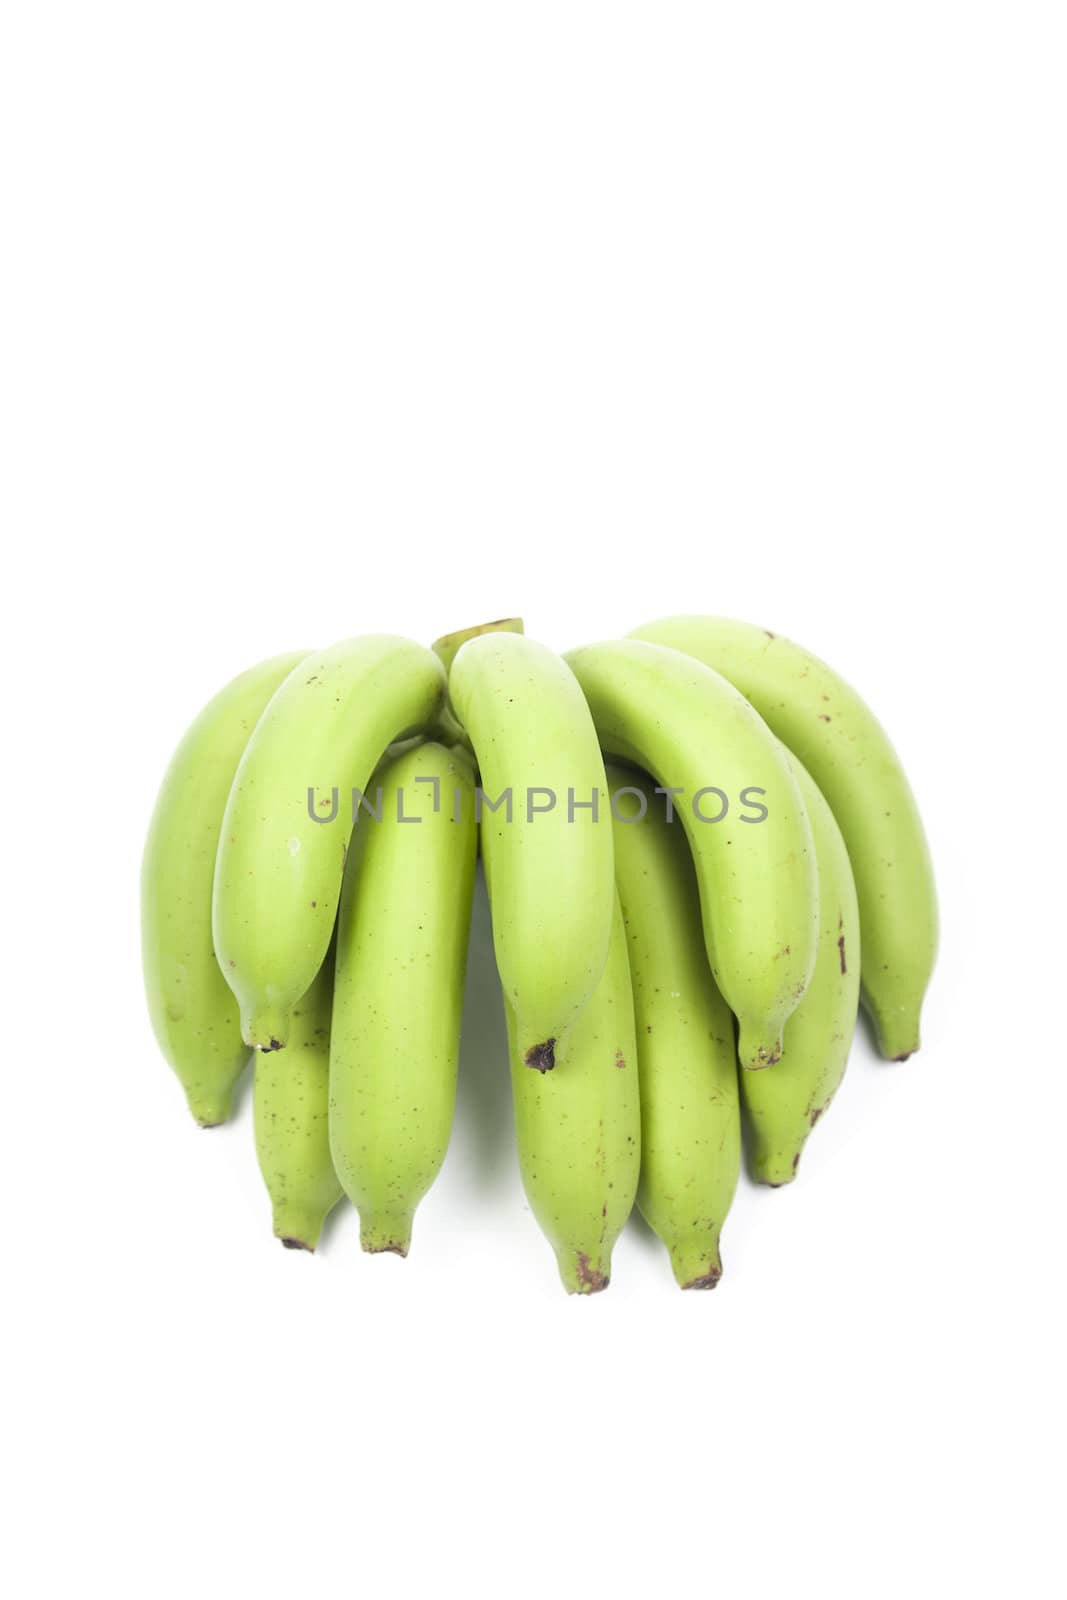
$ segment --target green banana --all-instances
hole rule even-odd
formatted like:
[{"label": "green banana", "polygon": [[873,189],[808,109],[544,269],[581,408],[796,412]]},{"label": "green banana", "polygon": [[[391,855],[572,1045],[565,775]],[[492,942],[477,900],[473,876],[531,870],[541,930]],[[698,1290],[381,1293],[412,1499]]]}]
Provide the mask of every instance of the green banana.
[{"label": "green banana", "polygon": [[142,866],[141,888],[143,968],[150,1015],[159,1045],[184,1088],[192,1114],[202,1126],[211,1127],[228,1119],[234,1086],[247,1061],[237,1006],[215,958],[211,914],[212,888],[222,817],[237,767],[250,736],[273,694],[307,653],[295,652],[270,658],[238,676],[208,703],[184,736],[166,773],[150,824]]},{"label": "green banana", "polygon": [[494,631],[471,639],[460,648],[451,667],[451,703],[473,745],[483,786],[481,841],[491,908],[496,959],[506,999],[514,1011],[519,1046],[526,1063],[542,1073],[554,1067],[557,1049],[566,1054],[565,1035],[597,984],[607,959],[614,903],[613,858],[603,763],[591,717],[574,676],[557,655],[528,637]]},{"label": "green banana", "polygon": [[415,1208],[437,1175],[449,1143],[454,1107],[466,961],[477,847],[472,763],[465,754],[428,742],[393,759],[381,772],[382,820],[360,819],[346,869],[339,921],[330,1072],[330,1141],[337,1173],[360,1214],[363,1249],[407,1254]]},{"label": "green banana", "polygon": [[534,1216],[555,1251],[563,1284],[569,1293],[590,1294],[608,1287],[612,1249],[632,1209],[639,1176],[641,1127],[632,994],[622,913],[616,898],[607,963],[596,989],[573,1025],[565,1060],[550,1074],[529,1071],[514,1013],[506,1002],[518,1153],[523,1184]]},{"label": "green banana", "polygon": [[875,1022],[883,1056],[901,1061],[920,1047],[920,1011],[936,958],[938,933],[936,893],[928,847],[914,796],[888,737],[858,694],[826,664],[789,640],[741,621],[701,616],[679,616],[653,622],[636,629],[631,636],[678,649],[725,675],[752,704],[786,746],[804,763],[832,809],[848,849],[858,894],[863,945],[862,993]]},{"label": "green banana", "polygon": [[393,635],[370,635],[340,643],[310,656],[273,699],[241,759],[225,811],[215,872],[213,918],[215,946],[223,972],[240,1004],[242,1033],[248,1045],[267,1050],[281,1048],[287,1040],[291,1013],[321,967],[333,929],[352,824],[352,792],[364,790],[381,755],[392,742],[432,723],[444,702],[445,671],[435,655],[417,643]]},{"label": "green banana", "polygon": [[792,758],[812,829],[819,878],[820,934],[815,969],[804,997],[786,1026],[782,1057],[771,1074],[741,1074],[741,1096],[753,1134],[752,1168],[759,1181],[778,1187],[793,1180],[807,1136],[830,1103],[845,1072],[857,1017],[861,963],[861,936],[858,904],[852,869],[842,834],[824,797],[798,759]]},{"label": "green banana", "polygon": [[[676,811],[688,835],[699,885],[704,939],[716,985],[739,1021],[741,1064],[753,1069],[778,1060],[784,1024],[801,998],[814,964],[818,927],[817,884],[810,831],[797,785],[784,751],[757,713],[722,676],[679,652],[629,638],[585,647],[565,655],[585,695],[605,753],[641,765],[663,785],[679,788]],[[747,815],[745,808],[764,810],[763,820]]]},{"label": "green banana", "polygon": [[253,1102],[255,1141],[259,1167],[272,1203],[273,1232],[287,1248],[315,1249],[326,1217],[344,1194],[330,1156],[328,1125],[331,1008],[333,995],[333,946],[309,990],[294,1009],[289,1043],[284,1052],[258,1052],[255,1061]]},{"label": "green banana", "polygon": [[[645,1219],[667,1247],[676,1280],[685,1289],[712,1289],[721,1277],[720,1232],[735,1194],[741,1159],[739,1103],[733,1019],[710,974],[703,949],[697,883],[685,834],[677,819],[668,823],[664,799],[645,775],[609,766],[606,773],[614,796],[616,877],[626,930],[633,989],[641,1106],[641,1171],[636,1203]],[[783,1062],[769,1072],[744,1073],[745,1082],[776,1081]],[[792,1026],[786,1030],[786,1056]]]}]

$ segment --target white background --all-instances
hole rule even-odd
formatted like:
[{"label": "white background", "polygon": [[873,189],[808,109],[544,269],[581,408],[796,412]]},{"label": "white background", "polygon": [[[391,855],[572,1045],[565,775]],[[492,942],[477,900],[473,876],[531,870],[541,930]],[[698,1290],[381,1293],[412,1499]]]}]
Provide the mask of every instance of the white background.
[{"label": "white background", "polygon": [[[5,7],[0,50],[6,716],[13,725],[5,782],[4,1371],[8,1593],[158,1595],[471,1593],[1050,1594],[1058,1589],[1064,1272],[1062,593],[1052,562],[1064,533],[1064,27],[1058,4],[379,4],[34,4]],[[792,1190],[738,1192],[714,1295],[680,1295],[656,1240],[635,1223],[620,1242],[608,1294],[569,1301],[516,1183],[500,1020],[480,922],[455,1142],[406,1260],[362,1257],[354,1215],[339,1215],[315,1258],[282,1252],[254,1164],[248,1099],[232,1128],[199,1133],[157,1051],[143,1010],[137,942],[138,855],[157,783],[181,730],[222,681],[262,655],[378,629],[423,637],[511,611],[560,649],[689,608],[742,616],[799,638],[857,683],[896,738],[927,818],[943,902],[943,945],[918,1058],[879,1065],[864,1037]]]}]

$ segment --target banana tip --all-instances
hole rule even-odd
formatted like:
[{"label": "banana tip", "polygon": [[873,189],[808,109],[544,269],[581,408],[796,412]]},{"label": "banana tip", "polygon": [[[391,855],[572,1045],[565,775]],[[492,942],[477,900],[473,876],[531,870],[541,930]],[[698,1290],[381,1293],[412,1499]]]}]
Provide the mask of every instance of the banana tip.
[{"label": "banana tip", "polygon": [[578,1251],[573,1262],[573,1271],[567,1271],[564,1279],[568,1292],[583,1295],[598,1294],[610,1286],[610,1270],[603,1270],[593,1264],[587,1253]]},{"label": "banana tip", "polygon": [[302,1250],[310,1253],[314,1253],[314,1246],[296,1236],[286,1235],[280,1236],[280,1241],[284,1248],[288,1250]]},{"label": "banana tip", "polygon": [[756,1039],[742,1032],[739,1043],[739,1058],[744,1069],[750,1071],[760,1070],[774,1065],[781,1059],[783,1044],[781,1033],[768,1043],[765,1037]]},{"label": "banana tip", "polygon": [[722,1266],[713,1266],[705,1273],[684,1282],[681,1286],[684,1291],[693,1290],[713,1290],[718,1284],[722,1276]]},{"label": "banana tip", "polygon": [[[793,1154],[789,1171],[784,1170],[782,1165],[771,1160],[757,1163],[754,1175],[757,1181],[769,1188],[778,1189],[792,1183],[796,1177],[802,1152],[798,1150]],[[817,1119],[821,1112],[813,1116],[812,1127]]]}]

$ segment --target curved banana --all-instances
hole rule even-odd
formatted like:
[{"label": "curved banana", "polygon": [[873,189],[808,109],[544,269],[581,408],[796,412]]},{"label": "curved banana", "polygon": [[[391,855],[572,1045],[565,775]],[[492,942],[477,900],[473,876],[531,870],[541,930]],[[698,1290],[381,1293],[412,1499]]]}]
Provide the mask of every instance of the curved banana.
[{"label": "curved banana", "polygon": [[781,746],[745,699],[719,674],[673,649],[632,639],[586,646],[564,656],[584,691],[604,752],[639,764],[676,792],[675,811],[688,835],[699,885],[705,946],[717,986],[739,1021],[741,1064],[755,1069],[778,1060],[784,1023],[802,996],[814,963],[818,924],[817,885],[810,831],[797,785]]},{"label": "curved banana", "polygon": [[[734,1196],[742,1160],[734,1021],[710,974],[703,947],[697,883],[685,834],[677,818],[668,823],[664,799],[645,775],[609,766],[606,773],[614,798],[616,879],[626,928],[635,1012],[641,1112],[641,1170],[636,1202],[644,1218],[667,1247],[676,1280],[685,1289],[712,1289],[721,1277],[720,1232]],[[769,1072],[744,1073],[745,1082],[777,1081],[781,1062]],[[793,1022],[786,1030],[786,1056]]]},{"label": "curved banana", "polygon": [[859,901],[863,943],[862,998],[876,1023],[883,1056],[901,1061],[920,1047],[920,1010],[936,958],[938,934],[936,894],[929,851],[914,796],[888,737],[858,694],[826,664],[789,640],[743,622],[711,617],[679,616],[645,624],[630,636],[679,649],[725,675],[754,706],[785,745],[804,763],[835,814],[850,856]]},{"label": "curved banana", "polygon": [[526,1063],[542,1072],[554,1067],[557,1047],[597,984],[607,958],[614,903],[613,855],[603,763],[590,713],[572,673],[552,651],[525,636],[496,631],[472,639],[459,649],[450,672],[450,694],[453,707],[472,743],[481,776],[481,841],[492,914],[494,946],[504,993],[515,1014],[518,1043]]},{"label": "curved banana", "polygon": [[511,1006],[506,1004],[518,1153],[523,1186],[535,1217],[555,1252],[563,1284],[569,1293],[591,1294],[608,1287],[612,1249],[632,1209],[639,1176],[641,1127],[632,994],[622,913],[616,901],[607,963],[598,985],[573,1026],[566,1054],[557,1070],[547,1074],[528,1070]]},{"label": "curved banana", "polygon": [[448,1146],[454,1109],[464,983],[477,846],[472,762],[464,753],[427,742],[391,761],[381,772],[382,819],[360,818],[347,866],[339,920],[330,1071],[330,1141],[337,1172],[360,1217],[363,1249],[407,1254],[415,1208],[436,1177]]},{"label": "curved banana", "polygon": [[367,635],[312,654],[273,699],[241,759],[225,811],[214,881],[213,928],[219,963],[239,1002],[244,1040],[258,1049],[278,1049],[286,1043],[291,1012],[321,967],[333,929],[352,824],[353,791],[363,792],[383,751],[395,740],[432,722],[443,704],[445,671],[433,653],[417,643],[392,635]]},{"label": "curved banana", "polygon": [[344,1194],[330,1156],[328,1122],[331,1006],[333,994],[333,955],[332,948],[311,987],[293,1011],[289,1043],[284,1052],[258,1052],[255,1061],[253,1102],[255,1142],[259,1167],[272,1203],[273,1231],[285,1247],[315,1250],[325,1218]]},{"label": "curved banana", "polygon": [[814,972],[804,997],[786,1026],[782,1057],[772,1073],[741,1075],[741,1096],[753,1134],[752,1157],[753,1176],[775,1188],[793,1180],[807,1136],[831,1101],[843,1077],[850,1052],[858,1008],[861,961],[860,917],[852,869],[842,834],[824,797],[796,757],[791,762],[798,778],[812,830],[818,871],[821,919],[819,945]]},{"label": "curved banana", "polygon": [[149,1010],[158,1043],[184,1088],[192,1114],[203,1127],[215,1126],[229,1118],[233,1088],[249,1057],[242,1039],[237,1006],[216,960],[212,936],[212,889],[222,816],[237,767],[250,736],[271,697],[307,652],[274,656],[238,676],[208,703],[184,736],[166,773],[151,821],[143,859],[141,885],[143,967]]}]

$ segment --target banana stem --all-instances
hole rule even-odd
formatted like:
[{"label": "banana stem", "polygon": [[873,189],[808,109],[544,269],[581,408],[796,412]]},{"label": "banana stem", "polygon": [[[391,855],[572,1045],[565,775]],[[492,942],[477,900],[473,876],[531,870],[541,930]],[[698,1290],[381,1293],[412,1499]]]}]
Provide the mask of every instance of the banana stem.
[{"label": "banana stem", "polygon": [[441,636],[433,643],[432,648],[447,670],[451,669],[452,663],[461,646],[469,640],[484,634],[499,631],[523,635],[524,626],[521,618],[511,617],[491,621]]},{"label": "banana stem", "polygon": [[[512,617],[495,620],[443,635],[431,646],[448,673],[462,645],[471,639],[496,631],[523,634],[524,626],[521,618]],[[449,747],[458,746],[473,755],[473,747],[466,733],[453,711],[450,701],[446,700],[430,736]]]}]

